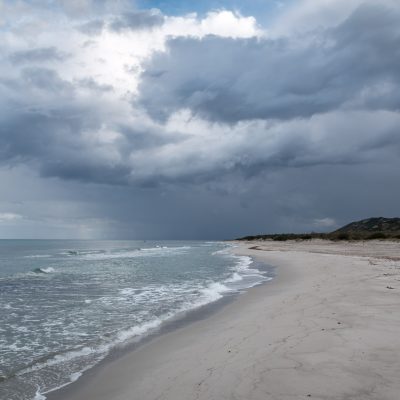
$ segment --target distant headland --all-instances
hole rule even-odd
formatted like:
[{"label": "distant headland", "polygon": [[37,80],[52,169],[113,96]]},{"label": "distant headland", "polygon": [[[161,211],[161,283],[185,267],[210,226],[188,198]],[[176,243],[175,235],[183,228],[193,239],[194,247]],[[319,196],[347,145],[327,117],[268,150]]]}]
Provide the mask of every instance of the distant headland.
[{"label": "distant headland", "polygon": [[385,239],[393,239],[400,240],[400,218],[393,218],[375,217],[352,222],[332,232],[326,233],[319,233],[315,232],[294,234],[296,233],[264,234],[247,236],[236,239],[238,240],[273,240],[277,241],[296,240],[324,239],[329,240],[362,240]]}]

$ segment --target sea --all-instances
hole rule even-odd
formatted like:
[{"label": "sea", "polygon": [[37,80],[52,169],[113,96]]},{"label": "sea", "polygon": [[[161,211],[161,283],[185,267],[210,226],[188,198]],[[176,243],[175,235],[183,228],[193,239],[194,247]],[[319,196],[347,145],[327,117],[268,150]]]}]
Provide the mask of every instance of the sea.
[{"label": "sea", "polygon": [[233,244],[222,242],[190,241],[102,241],[44,240],[0,240],[0,400],[44,400],[48,393],[76,381],[86,371],[100,362],[116,349],[121,349],[156,332],[173,319],[182,318],[192,311],[221,299],[225,296],[238,294],[253,286],[272,279],[272,270],[255,265],[250,257],[232,255]]}]

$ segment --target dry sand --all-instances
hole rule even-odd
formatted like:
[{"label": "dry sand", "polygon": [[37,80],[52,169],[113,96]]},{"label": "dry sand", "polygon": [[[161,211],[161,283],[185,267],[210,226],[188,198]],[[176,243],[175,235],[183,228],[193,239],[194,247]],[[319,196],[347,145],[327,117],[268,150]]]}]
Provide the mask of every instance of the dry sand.
[{"label": "dry sand", "polygon": [[400,243],[374,242],[353,244],[313,241],[309,242],[260,242],[242,243],[236,252],[249,255],[278,267],[277,276],[273,281],[250,290],[209,317],[163,335],[113,361],[106,363],[80,382],[50,396],[52,398],[74,400],[221,400],[225,399],[246,400],[257,399],[261,400],[326,399],[357,399],[400,400]]}]

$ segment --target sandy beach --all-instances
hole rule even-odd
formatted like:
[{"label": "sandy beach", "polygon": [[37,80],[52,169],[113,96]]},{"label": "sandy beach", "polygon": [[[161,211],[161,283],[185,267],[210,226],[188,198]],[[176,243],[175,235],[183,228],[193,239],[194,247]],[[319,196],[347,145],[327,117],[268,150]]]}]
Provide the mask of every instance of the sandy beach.
[{"label": "sandy beach", "polygon": [[191,323],[157,337],[122,356],[106,362],[73,384],[59,391],[48,394],[48,399],[69,400],[191,400],[254,399],[289,400],[306,398],[323,399],[355,399],[398,400],[400,395],[400,242],[337,243],[314,240],[310,242],[255,242],[238,244],[236,252],[277,267],[275,279],[248,291],[206,318]]}]

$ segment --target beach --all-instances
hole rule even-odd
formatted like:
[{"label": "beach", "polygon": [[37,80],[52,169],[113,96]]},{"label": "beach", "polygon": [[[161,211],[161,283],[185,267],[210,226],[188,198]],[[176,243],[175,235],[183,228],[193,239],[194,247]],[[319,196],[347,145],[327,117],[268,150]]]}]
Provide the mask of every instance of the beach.
[{"label": "beach", "polygon": [[153,338],[135,349],[99,365],[73,384],[47,395],[47,399],[68,400],[145,400],[166,399],[183,400],[260,399],[287,400],[307,398],[322,399],[355,399],[398,400],[400,390],[400,243],[384,241],[348,243],[312,240],[300,242],[239,242],[235,252],[276,267],[276,277],[271,281],[251,289],[209,315]]}]

